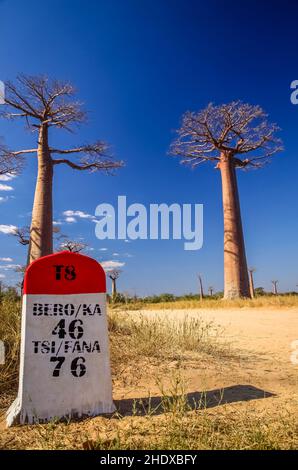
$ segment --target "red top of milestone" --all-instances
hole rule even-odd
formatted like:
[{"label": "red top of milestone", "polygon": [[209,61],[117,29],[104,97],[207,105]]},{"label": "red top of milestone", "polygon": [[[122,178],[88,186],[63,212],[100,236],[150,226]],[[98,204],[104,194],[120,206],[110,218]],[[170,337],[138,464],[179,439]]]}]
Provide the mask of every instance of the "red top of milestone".
[{"label": "red top of milestone", "polygon": [[104,270],[97,261],[87,256],[67,251],[63,251],[58,253],[42,257],[30,264],[25,272],[23,294],[62,294],[106,293],[106,278]]}]

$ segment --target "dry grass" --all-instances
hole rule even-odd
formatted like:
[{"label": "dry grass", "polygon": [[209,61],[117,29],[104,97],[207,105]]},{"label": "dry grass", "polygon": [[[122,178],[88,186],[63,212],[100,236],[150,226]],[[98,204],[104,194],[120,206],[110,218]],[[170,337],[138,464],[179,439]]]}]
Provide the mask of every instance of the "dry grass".
[{"label": "dry grass", "polygon": [[146,318],[139,314],[129,315],[122,312],[109,311],[109,331],[111,332],[112,354],[117,358],[117,349],[119,349],[121,362],[128,354],[129,358],[144,357],[156,358],[170,360],[176,359],[184,354],[188,352],[201,353],[206,353],[211,355],[222,354],[228,354],[229,348],[229,344],[217,341],[223,332],[211,321],[205,321],[199,318],[188,318],[187,316],[181,321],[157,318]]},{"label": "dry grass", "polygon": [[[173,378],[171,387],[167,389],[161,388],[162,399],[158,410],[147,405],[142,407],[142,402],[137,402],[133,408],[132,416],[124,417],[117,413],[111,418],[100,417],[79,422],[65,423],[52,422],[46,425],[38,425],[18,428],[18,433],[13,433],[10,429],[2,446],[13,449],[19,448],[42,449],[50,450],[57,449],[114,450],[132,449],[209,450],[225,449],[250,450],[297,449],[298,443],[298,424],[294,417],[285,409],[280,413],[274,415],[264,412],[247,412],[238,406],[223,406],[220,412],[207,410],[203,402],[190,404],[187,400],[184,382],[178,372]],[[138,412],[140,408],[146,411],[140,416]]]},{"label": "dry grass", "polygon": [[298,307],[298,295],[292,295],[278,295],[260,296],[253,299],[241,299],[229,300],[206,298],[202,300],[179,300],[166,302],[150,303],[139,301],[125,305],[121,304],[112,305],[112,309],[129,310],[153,310],[176,309],[216,309],[263,308],[283,308]]},{"label": "dry grass", "polygon": [[[206,322],[199,319],[190,319],[186,318],[181,322],[156,319],[145,319],[138,315],[131,316],[120,312],[110,311],[109,318],[109,325],[113,371],[115,376],[128,365],[142,361],[146,358],[169,361],[183,358],[184,353],[191,352],[204,353],[212,355],[219,354],[229,356],[229,345],[216,341],[221,332],[210,322]],[[3,394],[16,390],[18,375],[20,336],[20,303],[4,300],[0,305],[0,337],[5,345],[6,358],[5,365],[0,367],[0,400]]]},{"label": "dry grass", "polygon": [[21,306],[19,301],[3,300],[0,305],[0,339],[4,342],[5,348],[5,365],[0,365],[0,395],[7,392],[15,388],[18,376],[19,351],[20,341]]}]

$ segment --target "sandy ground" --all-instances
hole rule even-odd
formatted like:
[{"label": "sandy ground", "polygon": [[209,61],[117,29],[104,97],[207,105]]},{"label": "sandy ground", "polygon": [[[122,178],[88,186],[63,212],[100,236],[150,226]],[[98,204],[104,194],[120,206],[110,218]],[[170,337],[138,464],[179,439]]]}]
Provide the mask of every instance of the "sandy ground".
[{"label": "sandy ground", "polygon": [[[168,310],[145,310],[140,313],[149,317],[157,316],[180,320],[186,317],[199,317],[205,320],[212,321],[225,329],[225,337],[230,340],[234,346],[244,349],[250,352],[262,355],[266,355],[273,360],[282,361],[291,366],[290,358],[291,354],[291,343],[296,340],[298,341],[298,309],[292,308],[279,310],[273,309],[242,308],[244,309],[226,309]],[[296,369],[298,373],[298,364]]]},{"label": "sandy ground", "polygon": [[[292,349],[291,345],[293,341],[298,340],[298,309],[294,308],[282,309],[248,309],[167,310],[145,310],[137,313],[150,317],[156,316],[180,320],[184,317],[198,317],[213,322],[223,330],[221,337],[230,343],[230,349],[235,355],[234,359],[224,358],[217,358],[199,361],[190,361],[186,363],[183,372],[187,382],[187,390],[190,394],[207,391],[211,398],[224,394],[223,403],[244,402],[258,398],[266,406],[278,407],[287,404],[294,413],[298,413],[298,364],[293,364],[291,360]],[[139,381],[138,388],[139,396],[146,396],[146,391],[154,394],[158,393],[153,378]],[[124,398],[124,391],[116,386],[115,391],[117,398]],[[129,394],[135,397],[136,390]]]}]

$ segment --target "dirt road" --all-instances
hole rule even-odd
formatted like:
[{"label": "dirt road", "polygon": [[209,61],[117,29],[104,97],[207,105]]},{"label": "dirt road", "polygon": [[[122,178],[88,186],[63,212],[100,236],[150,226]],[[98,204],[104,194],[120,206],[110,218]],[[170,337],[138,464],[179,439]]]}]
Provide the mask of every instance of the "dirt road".
[{"label": "dirt road", "polygon": [[[183,372],[187,378],[189,391],[212,390],[225,390],[230,396],[232,391],[233,398],[227,396],[227,402],[247,400],[257,398],[272,397],[266,401],[266,406],[282,406],[286,403],[294,413],[298,413],[298,364],[292,364],[291,357],[293,350],[291,346],[294,341],[298,340],[298,309],[294,308],[282,309],[251,309],[222,309],[172,310],[146,310],[139,312],[143,315],[150,317],[157,316],[180,320],[186,317],[198,317],[213,322],[224,330],[222,336],[223,340],[228,340],[231,344],[231,351],[239,352],[239,360],[220,360],[216,359],[198,364],[188,365]],[[147,391],[149,385],[147,381],[146,385]]]}]

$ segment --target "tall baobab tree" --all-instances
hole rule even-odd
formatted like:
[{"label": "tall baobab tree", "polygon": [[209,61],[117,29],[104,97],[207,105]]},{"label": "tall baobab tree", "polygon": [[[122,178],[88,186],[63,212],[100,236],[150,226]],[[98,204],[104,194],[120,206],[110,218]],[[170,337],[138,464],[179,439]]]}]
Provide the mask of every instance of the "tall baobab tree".
[{"label": "tall baobab tree", "polygon": [[273,286],[273,293],[274,295],[278,295],[277,284],[278,284],[278,280],[272,280],[271,282]]},{"label": "tall baobab tree", "polygon": [[117,295],[117,289],[116,282],[120,275],[122,271],[114,269],[115,270],[108,271],[107,274],[110,279],[111,279],[112,283],[112,291],[111,298],[112,296],[112,301],[114,301]]},{"label": "tall baobab tree", "polygon": [[219,169],[221,174],[224,224],[224,273],[225,277],[224,298],[229,299],[243,297],[250,297],[248,273],[241,217],[237,180],[236,169],[260,168],[277,152],[282,149],[280,140],[275,135],[278,128],[275,124],[268,123],[266,115],[260,106],[254,106],[237,101],[217,106],[210,104],[200,112],[186,112],[183,117],[181,127],[177,132],[178,136],[171,146],[171,154],[181,158],[182,163],[189,164],[194,167],[206,162],[211,162],[216,164],[215,168]]},{"label": "tall baobab tree", "polygon": [[253,275],[256,270],[255,268],[250,268],[248,269],[249,275],[249,283],[251,299],[255,297],[254,280]]},{"label": "tall baobab tree", "polygon": [[[73,131],[74,126],[84,122],[86,115],[82,109],[82,105],[74,98],[75,90],[71,84],[49,79],[41,76],[31,77],[22,75],[17,78],[16,83],[6,82],[5,87],[5,104],[1,106],[1,116],[10,119],[24,119],[28,128],[37,133],[36,145],[29,149],[10,150],[2,145],[0,155],[1,166],[7,162],[7,171],[9,172],[9,163],[16,161],[22,163],[24,156],[32,154],[36,156],[38,168],[30,231],[29,256],[30,262],[42,256],[53,253],[52,227],[53,223],[52,194],[52,188],[54,169],[60,165],[65,165],[75,170],[84,171],[103,171],[108,172],[123,165],[123,163],[112,160],[107,151],[107,145],[100,140],[90,144],[85,144],[66,149],[57,148],[51,142],[53,130]],[[78,161],[73,158],[80,156]]]},{"label": "tall baobab tree", "polygon": [[200,300],[203,300],[204,296],[203,286],[202,279],[201,275],[199,274],[196,276],[198,277],[199,285]]}]

